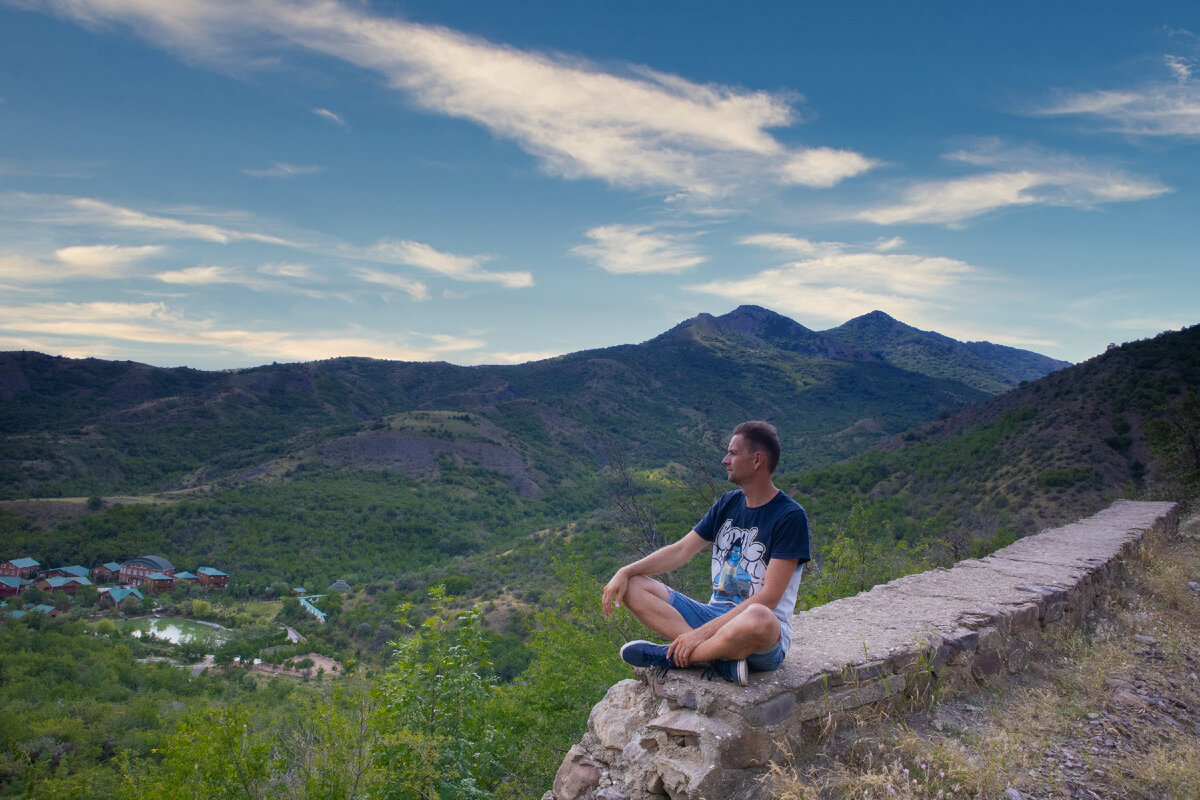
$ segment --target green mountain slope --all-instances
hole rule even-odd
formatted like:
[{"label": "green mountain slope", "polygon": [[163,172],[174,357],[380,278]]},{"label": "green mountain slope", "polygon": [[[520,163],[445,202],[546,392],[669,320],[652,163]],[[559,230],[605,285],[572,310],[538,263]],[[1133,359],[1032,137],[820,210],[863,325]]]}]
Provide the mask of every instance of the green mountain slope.
[{"label": "green mountain slope", "polygon": [[920,537],[929,519],[968,534],[986,536],[1005,526],[1017,535],[1090,514],[1124,494],[1153,491],[1161,477],[1146,429],[1187,393],[1200,391],[1200,325],[1115,348],[1084,363],[1058,371],[945,419],[916,427],[847,463],[795,477],[791,487],[814,506],[836,516],[856,501],[876,502],[909,538]]},{"label": "green mountain slope", "polygon": [[880,359],[905,369],[936,377],[955,380],[992,394],[1013,388],[1023,381],[1034,380],[1070,364],[1028,351],[984,342],[960,342],[937,333],[922,331],[900,322],[878,310],[848,321],[839,327],[824,332],[825,336],[855,348],[877,355]]},{"label": "green mountain slope", "polygon": [[499,470],[526,496],[536,496],[560,481],[603,465],[608,448],[628,452],[631,464],[656,465],[706,446],[742,419],[758,417],[774,420],[787,439],[785,469],[809,468],[845,458],[915,424],[977,403],[988,394],[959,381],[905,369],[761,308],[744,307],[718,318],[702,314],[647,342],[584,352],[517,366],[460,367],[442,363],[410,363],[351,358],[214,373],[159,369],[129,362],[78,361],[26,353],[0,353],[0,497],[72,495],[161,490],[278,474],[304,462],[400,471],[415,477],[436,477],[443,459]]}]

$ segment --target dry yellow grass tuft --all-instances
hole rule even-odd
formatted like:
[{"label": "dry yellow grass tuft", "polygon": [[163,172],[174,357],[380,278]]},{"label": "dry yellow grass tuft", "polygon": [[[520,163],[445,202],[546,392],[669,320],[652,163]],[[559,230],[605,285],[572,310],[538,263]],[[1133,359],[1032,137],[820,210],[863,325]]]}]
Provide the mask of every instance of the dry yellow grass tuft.
[{"label": "dry yellow grass tuft", "polygon": [[1195,800],[1200,792],[1200,516],[1183,523],[1178,539],[1144,549],[1130,578],[1091,615],[1082,631],[1046,637],[1043,648],[1025,672],[959,693],[942,692],[932,706],[905,714],[858,718],[817,743],[796,749],[790,763],[774,765],[762,784],[760,796],[791,800],[830,800],[837,798],[943,798],[947,800],[1086,800],[1114,798]]}]

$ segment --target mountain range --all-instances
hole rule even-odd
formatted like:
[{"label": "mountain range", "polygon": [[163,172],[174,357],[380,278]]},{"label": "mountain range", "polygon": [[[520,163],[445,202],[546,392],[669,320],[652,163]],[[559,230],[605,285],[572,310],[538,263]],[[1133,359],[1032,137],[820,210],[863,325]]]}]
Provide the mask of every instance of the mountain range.
[{"label": "mountain range", "polygon": [[636,465],[660,464],[724,442],[713,442],[743,418],[774,420],[785,439],[784,469],[807,469],[844,459],[922,422],[952,415],[1006,389],[1068,365],[1035,353],[982,342],[965,343],[910,327],[878,311],[820,333],[762,307],[742,306],[723,316],[699,315],[644,343],[585,351],[521,365],[475,367],[351,358],[214,372],[94,359],[70,359],[27,352],[0,353],[0,498],[157,491],[270,476],[304,462],[394,470],[418,477],[435,477],[444,458],[503,472],[524,496],[537,496],[557,481],[606,463],[614,451]]}]

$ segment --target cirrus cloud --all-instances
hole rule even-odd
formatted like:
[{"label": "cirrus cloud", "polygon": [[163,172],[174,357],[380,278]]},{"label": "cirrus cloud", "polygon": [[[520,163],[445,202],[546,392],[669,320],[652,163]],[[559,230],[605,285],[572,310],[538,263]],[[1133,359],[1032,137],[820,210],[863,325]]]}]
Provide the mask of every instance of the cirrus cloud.
[{"label": "cirrus cloud", "polygon": [[915,183],[902,190],[900,201],[852,213],[849,218],[885,225],[912,223],[957,225],[965,220],[1005,208],[1040,205],[1091,208],[1107,203],[1149,199],[1170,192],[1170,188],[1156,180],[1080,159],[1030,148],[1010,148],[996,141],[985,141],[973,148],[954,151],[943,156],[948,161],[986,168],[990,171],[964,177]]},{"label": "cirrus cloud", "polygon": [[166,251],[162,246],[77,245],[60,248],[55,251],[52,258],[40,257],[29,257],[13,254],[0,256],[0,277],[25,283],[47,283],[69,280],[109,280],[129,277],[137,263]]},{"label": "cirrus cloud", "polygon": [[483,269],[482,265],[492,258],[485,255],[466,256],[440,251],[428,244],[409,240],[397,240],[385,239],[366,249],[362,256],[376,262],[408,265],[439,274],[458,281],[496,283],[506,288],[524,288],[534,285],[532,274],[526,271],[495,272]]},{"label": "cirrus cloud", "polygon": [[193,348],[216,351],[250,366],[271,361],[307,361],[348,356],[414,361],[436,360],[448,354],[480,350],[486,343],[478,338],[412,332],[400,335],[359,329],[294,331],[227,326],[214,319],[189,317],[160,302],[127,303],[113,302],[66,302],[0,306],[0,350],[17,346],[40,351],[82,357],[115,353],[128,354],[131,348],[168,345],[181,354]]},{"label": "cirrus cloud", "polygon": [[569,250],[572,254],[589,259],[606,271],[613,274],[675,273],[687,270],[705,261],[705,257],[699,254],[691,243],[691,235],[660,232],[654,225],[629,225],[613,224],[594,227],[584,234],[594,243],[575,246]]},{"label": "cirrus cloud", "polygon": [[[263,52],[291,48],[327,55],[379,74],[391,86],[428,111],[470,121],[520,145],[550,173],[567,178],[595,178],[623,188],[646,188],[709,198],[752,187],[782,183],[824,188],[871,169],[877,162],[856,152],[827,147],[789,148],[769,133],[770,129],[795,124],[794,96],[691,81],[640,66],[606,70],[579,58],[500,45],[439,26],[417,24],[371,12],[366,6],[326,0],[287,2],[280,0],[176,0],[168,4],[133,0],[29,0],[60,15],[86,25],[124,23],[149,40],[189,58],[228,67],[252,68]],[[336,123],[342,119],[325,108],[313,112]]]},{"label": "cirrus cloud", "polygon": [[1133,136],[1194,138],[1200,135],[1200,83],[1194,79],[1194,58],[1175,54],[1167,54],[1161,59],[1169,80],[1151,80],[1133,88],[1072,92],[1063,92],[1056,101],[1033,112],[1043,116],[1081,116],[1099,120],[1104,130]]}]

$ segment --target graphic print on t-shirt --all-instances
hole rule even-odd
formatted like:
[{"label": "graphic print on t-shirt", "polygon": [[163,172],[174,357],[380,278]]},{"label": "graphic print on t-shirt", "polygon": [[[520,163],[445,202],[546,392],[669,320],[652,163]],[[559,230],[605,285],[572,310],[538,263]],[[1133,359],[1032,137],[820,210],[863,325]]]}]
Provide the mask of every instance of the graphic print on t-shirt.
[{"label": "graphic print on t-shirt", "polygon": [[720,602],[738,603],[754,594],[761,585],[765,574],[765,565],[762,559],[766,547],[756,540],[758,528],[743,529],[734,527],[731,520],[725,520],[714,542],[714,566],[720,564],[720,569],[714,569],[715,577],[713,584],[713,601]]}]

